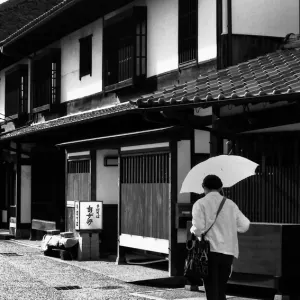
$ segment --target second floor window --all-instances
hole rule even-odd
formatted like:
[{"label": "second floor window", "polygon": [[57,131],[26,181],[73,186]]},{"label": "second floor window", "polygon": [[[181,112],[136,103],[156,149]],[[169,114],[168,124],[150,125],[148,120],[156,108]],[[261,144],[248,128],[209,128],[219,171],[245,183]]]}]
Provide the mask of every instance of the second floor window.
[{"label": "second floor window", "polygon": [[134,84],[146,77],[146,48],[147,36],[146,7],[135,7],[129,12],[127,12],[126,16],[119,16],[114,20],[108,20],[105,25],[104,34],[104,66],[105,90],[111,90]]},{"label": "second floor window", "polygon": [[5,113],[6,117],[17,118],[21,115],[27,113],[28,109],[28,65],[18,65],[5,73]]},{"label": "second floor window", "polygon": [[80,81],[82,77],[88,75],[92,75],[92,35],[90,35],[88,36],[83,38],[79,40],[80,44],[80,48],[79,67],[79,71]]},{"label": "second floor window", "polygon": [[50,49],[45,55],[36,58],[33,62],[32,66],[33,100],[32,107],[33,105],[33,113],[48,109],[53,105],[58,104],[60,100],[60,60],[60,49]]},{"label": "second floor window", "polygon": [[197,59],[198,43],[198,0],[179,0],[179,64],[183,64],[195,61]]}]

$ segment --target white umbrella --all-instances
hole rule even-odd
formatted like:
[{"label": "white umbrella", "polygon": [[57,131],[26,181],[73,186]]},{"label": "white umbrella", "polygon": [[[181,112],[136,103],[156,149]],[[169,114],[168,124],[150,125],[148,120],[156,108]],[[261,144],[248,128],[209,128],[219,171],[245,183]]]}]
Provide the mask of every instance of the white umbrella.
[{"label": "white umbrella", "polygon": [[204,193],[202,186],[203,179],[208,175],[217,175],[221,180],[224,188],[230,187],[234,185],[240,181],[255,174],[255,171],[258,165],[258,164],[250,160],[240,156],[232,155],[221,155],[212,157],[203,162],[198,164],[191,169],[185,178],[182,185],[180,193],[185,193],[192,192],[200,194]]}]

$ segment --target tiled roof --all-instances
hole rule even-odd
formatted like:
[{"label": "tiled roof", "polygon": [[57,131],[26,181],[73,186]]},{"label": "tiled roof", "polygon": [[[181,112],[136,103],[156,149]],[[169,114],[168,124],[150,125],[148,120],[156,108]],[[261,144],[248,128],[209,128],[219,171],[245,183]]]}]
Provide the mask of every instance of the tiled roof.
[{"label": "tiled roof", "polygon": [[119,104],[114,106],[92,110],[84,112],[63,117],[45,122],[31,125],[8,132],[0,135],[0,141],[10,139],[17,137],[23,136],[34,133],[41,132],[46,130],[58,128],[67,125],[77,124],[84,121],[102,118],[104,117],[113,116],[137,109],[135,106],[127,102],[128,103]]},{"label": "tiled roof", "polygon": [[0,8],[1,23],[4,24],[0,26],[0,38],[3,39],[0,43],[0,45],[3,45],[18,37],[24,33],[48,18],[53,15],[61,9],[79,0],[49,0],[29,1],[11,0],[6,3],[16,2],[16,7],[11,7],[14,9],[9,13],[10,7],[6,7],[4,4],[0,5],[4,6],[3,13],[3,18],[1,12],[1,6]]},{"label": "tiled roof", "polygon": [[280,50],[222,70],[209,72],[204,76],[199,76],[196,80],[190,81],[184,84],[171,86],[163,90],[140,98],[130,102],[141,108],[145,108],[185,104],[200,103],[209,103],[213,101],[224,101],[234,99],[256,98],[264,96],[296,93],[300,93],[300,50],[295,49],[291,50]]}]

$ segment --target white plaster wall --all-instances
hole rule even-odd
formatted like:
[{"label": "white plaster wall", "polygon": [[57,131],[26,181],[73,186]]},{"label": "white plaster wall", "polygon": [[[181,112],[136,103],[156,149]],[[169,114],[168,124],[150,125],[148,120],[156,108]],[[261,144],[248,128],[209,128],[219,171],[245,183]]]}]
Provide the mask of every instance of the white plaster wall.
[{"label": "white plaster wall", "polygon": [[109,149],[107,150],[98,150],[97,153],[96,190],[96,196],[98,201],[103,201],[103,204],[118,204],[119,198],[119,189],[118,185],[119,173],[119,167],[104,167],[104,157],[107,156],[118,155],[118,150]]},{"label": "white plaster wall", "polygon": [[[62,63],[61,68],[61,102],[64,102],[93,94],[102,91],[102,43],[103,23],[103,19],[99,19],[94,22],[84,27],[61,39],[61,59]],[[88,75],[79,79],[79,39],[89,35],[92,34],[92,76]]]},{"label": "white plaster wall", "polygon": [[21,223],[30,223],[31,221],[31,166],[21,166]]},{"label": "white plaster wall", "polygon": [[216,0],[199,0],[198,3],[198,61],[201,62],[216,58],[217,54],[216,26]]},{"label": "white plaster wall", "polygon": [[190,203],[190,195],[191,194],[187,193],[180,194],[181,187],[184,180],[191,168],[191,144],[189,140],[182,140],[184,141],[180,141],[177,143],[178,149],[178,155],[177,159],[178,163],[178,167],[177,171],[178,173],[177,177],[178,181],[177,180],[178,198],[178,203]]},{"label": "white plaster wall", "polygon": [[282,37],[289,33],[299,33],[299,0],[232,0],[232,32],[238,34],[260,35]]},{"label": "white plaster wall", "polygon": [[195,140],[195,153],[199,153],[208,154],[210,153],[210,133],[207,131],[198,130],[194,130]]},{"label": "white plaster wall", "polygon": [[147,78],[158,74],[167,72],[178,68],[178,1],[172,0],[147,0],[147,33],[148,37],[147,46]]}]

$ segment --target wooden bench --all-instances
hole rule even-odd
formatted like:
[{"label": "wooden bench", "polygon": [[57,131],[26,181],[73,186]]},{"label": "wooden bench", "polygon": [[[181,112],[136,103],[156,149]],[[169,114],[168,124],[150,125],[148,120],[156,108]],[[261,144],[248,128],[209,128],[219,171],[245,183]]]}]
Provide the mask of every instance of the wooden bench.
[{"label": "wooden bench", "polygon": [[32,219],[30,234],[30,240],[36,240],[37,238],[37,232],[39,231],[43,232],[43,236],[47,231],[52,230],[56,230],[56,222],[54,221],[41,220],[37,219]]}]

